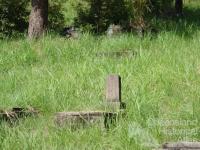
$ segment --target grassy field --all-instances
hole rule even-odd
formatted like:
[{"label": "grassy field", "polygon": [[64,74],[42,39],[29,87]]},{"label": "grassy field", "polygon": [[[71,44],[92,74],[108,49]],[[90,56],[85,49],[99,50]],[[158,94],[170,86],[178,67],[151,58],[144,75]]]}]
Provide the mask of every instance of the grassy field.
[{"label": "grassy field", "polygon": [[[77,40],[69,40],[53,35],[49,35],[38,41],[29,41],[26,39],[12,39],[0,41],[0,108],[11,108],[15,106],[27,107],[30,106],[35,107],[42,111],[40,116],[34,119],[30,118],[21,121],[16,125],[11,127],[5,122],[0,123],[0,149],[4,150],[41,149],[55,149],[59,150],[68,149],[99,149],[103,150],[120,149],[136,149],[134,150],[146,149],[151,143],[160,144],[167,141],[190,140],[196,141],[200,139],[199,127],[200,115],[200,31],[199,27],[200,23],[196,17],[199,16],[198,9],[187,8],[186,11],[186,18],[182,20],[178,20],[170,21],[166,20],[159,26],[163,26],[162,30],[155,36],[147,35],[142,39],[130,34],[124,34],[110,38],[103,36],[96,37],[88,34],[84,34]],[[116,127],[112,128],[108,131],[104,131],[97,126],[73,131],[68,128],[57,128],[53,122],[53,113],[60,111],[87,110],[93,110],[101,108],[102,103],[105,99],[105,79],[108,74],[119,74],[122,78],[122,100],[127,104],[126,116],[118,122]],[[100,57],[98,54],[102,52],[115,52],[117,51],[129,51],[134,53],[134,56],[114,57],[106,55]]]}]

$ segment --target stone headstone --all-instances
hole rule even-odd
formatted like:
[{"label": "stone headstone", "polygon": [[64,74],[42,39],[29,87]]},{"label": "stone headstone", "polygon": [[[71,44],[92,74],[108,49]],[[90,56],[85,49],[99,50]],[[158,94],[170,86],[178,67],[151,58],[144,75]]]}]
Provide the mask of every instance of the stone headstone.
[{"label": "stone headstone", "polygon": [[106,86],[106,98],[107,102],[121,102],[121,80],[120,76],[116,75],[110,75],[107,77]]},{"label": "stone headstone", "polygon": [[120,109],[125,107],[124,103],[121,102],[121,77],[117,75],[110,75],[107,77],[106,84],[106,109],[110,110],[108,111],[112,111],[116,112],[120,111]]}]

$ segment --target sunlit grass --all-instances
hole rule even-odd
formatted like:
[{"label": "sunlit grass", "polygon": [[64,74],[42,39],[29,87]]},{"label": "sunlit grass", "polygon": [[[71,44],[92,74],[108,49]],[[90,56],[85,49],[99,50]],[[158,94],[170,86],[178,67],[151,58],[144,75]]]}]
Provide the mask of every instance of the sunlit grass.
[{"label": "sunlit grass", "polygon": [[[90,35],[84,35],[78,40],[67,40],[63,38],[51,36],[46,37],[38,41],[32,42],[25,39],[20,40],[4,41],[1,42],[1,74],[0,78],[1,82],[0,87],[1,92],[0,99],[0,104],[1,108],[10,108],[14,106],[20,106],[24,107],[31,106],[36,107],[42,111],[42,116],[33,120],[30,119],[19,122],[21,123],[12,128],[4,124],[1,125],[1,135],[0,142],[1,149],[108,149],[140,149],[134,139],[128,136],[128,128],[131,123],[136,122],[149,129],[151,134],[160,142],[178,139],[182,137],[167,136],[163,134],[161,127],[153,128],[148,127],[148,123],[149,119],[172,119],[194,120],[199,119],[200,84],[200,72],[199,33],[190,38],[186,38],[172,33],[162,32],[155,38],[146,37],[141,39],[131,35],[123,35],[111,38],[103,37],[96,38]],[[93,110],[99,108],[105,98],[105,79],[107,75],[112,73],[119,74],[122,78],[122,99],[127,105],[127,117],[120,121],[115,128],[107,133],[96,127],[73,132],[67,129],[56,129],[51,118],[54,112],[61,111],[84,110]],[[136,55],[129,57],[111,57],[103,56],[99,57],[96,53],[103,52],[115,52],[117,51],[132,51]],[[194,134],[189,138],[198,139],[199,135]],[[197,128],[200,124],[196,124],[189,128]]]},{"label": "sunlit grass", "polygon": [[[93,36],[89,34],[84,34],[77,40],[71,40],[50,34],[42,39],[35,41],[30,41],[26,39],[9,39],[0,41],[0,107],[5,109],[17,106],[22,107],[26,107],[30,106],[38,108],[41,112],[40,117],[23,119],[16,126],[11,126],[4,122],[0,124],[0,149],[10,150],[23,149],[135,149],[146,149],[144,146],[146,141],[142,142],[136,138],[147,140],[144,136],[149,135],[155,139],[159,144],[168,141],[176,141],[188,139],[193,140],[200,140],[199,128],[200,114],[200,47],[200,33],[198,25],[198,21],[190,22],[188,13],[185,15],[189,18],[171,21],[165,26],[163,21],[160,26],[164,26],[156,36],[147,35],[142,39],[130,34],[124,34],[110,38],[103,36]],[[106,131],[96,126],[84,129],[73,131],[68,128],[58,128],[54,125],[53,118],[54,113],[60,111],[93,110],[100,109],[102,104],[105,99],[105,79],[108,75],[113,73],[118,74],[122,77],[122,100],[127,104],[126,116],[117,123],[116,127]],[[164,133],[168,129],[183,129],[187,130],[189,135],[185,134],[171,135]],[[135,55],[119,57],[111,56],[112,52],[121,52],[128,51]],[[133,128],[135,124],[140,125],[147,134],[142,133],[138,135],[139,130]],[[190,121],[185,126],[181,125],[182,121]],[[167,121],[171,121],[170,126],[167,126]],[[178,120],[180,121],[174,125],[172,123]],[[98,55],[104,53],[105,55]]]}]

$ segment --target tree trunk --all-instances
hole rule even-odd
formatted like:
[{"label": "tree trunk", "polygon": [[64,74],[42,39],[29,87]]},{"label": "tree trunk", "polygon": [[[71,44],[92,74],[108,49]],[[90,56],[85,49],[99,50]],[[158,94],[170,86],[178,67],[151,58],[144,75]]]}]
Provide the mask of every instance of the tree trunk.
[{"label": "tree trunk", "polygon": [[178,15],[182,15],[183,11],[183,0],[176,0],[175,4],[176,14]]},{"label": "tree trunk", "polygon": [[48,19],[48,0],[32,0],[31,4],[32,6],[32,8],[29,20],[29,24],[28,35],[30,39],[37,38],[41,36],[44,32],[46,27],[47,27]]}]

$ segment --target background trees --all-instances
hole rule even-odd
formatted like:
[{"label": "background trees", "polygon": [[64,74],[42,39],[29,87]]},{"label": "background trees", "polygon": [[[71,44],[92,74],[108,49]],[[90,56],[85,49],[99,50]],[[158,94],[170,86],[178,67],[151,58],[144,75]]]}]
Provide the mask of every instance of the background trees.
[{"label": "background trees", "polygon": [[169,1],[163,0],[82,0],[87,4],[88,8],[82,7],[84,6],[83,3],[79,3],[82,4],[82,5],[78,5],[77,10],[78,11],[77,22],[75,22],[79,25],[86,26],[92,26],[93,31],[100,32],[105,31],[110,24],[119,24],[125,27],[126,29],[130,27],[130,23],[136,27],[136,28],[140,28],[140,26],[144,26],[145,20],[146,18],[150,18],[161,15],[168,11],[172,8],[173,0],[167,0]]},{"label": "background trees", "polygon": [[[126,28],[130,25],[130,22],[136,24],[141,24],[147,18],[151,18],[156,16],[160,16],[172,10],[176,10],[176,13],[182,14],[183,0],[120,0],[64,0],[49,0],[49,5],[48,30],[55,31],[59,31],[63,28],[65,24],[72,24],[83,28],[91,31],[100,32],[104,32],[110,24],[119,24]],[[29,0],[11,0],[13,1],[0,0],[0,36],[7,35],[11,35],[17,32],[24,33],[28,28],[29,14],[31,10],[31,1]],[[38,0],[40,1],[46,1],[44,0]],[[176,7],[174,9],[174,3]],[[31,30],[29,27],[29,33]],[[31,0],[33,1],[38,1],[36,0]],[[47,24],[47,21],[44,22]]]},{"label": "background trees", "polygon": [[182,15],[183,11],[182,13],[183,9],[182,11],[183,7],[183,0],[176,0],[175,5],[175,7],[177,15]]},{"label": "background trees", "polygon": [[31,4],[32,8],[29,21],[29,25],[28,34],[29,38],[33,38],[38,37],[42,35],[44,31],[47,26],[48,22],[48,0],[32,0]]},{"label": "background trees", "polygon": [[[19,34],[23,34],[27,32],[28,28],[29,17],[31,10],[31,1],[29,0],[0,0],[0,38],[6,37],[9,36],[18,36]],[[62,6],[66,3],[65,0],[49,0],[48,19],[49,17],[48,26],[48,30],[55,30],[57,31],[61,29],[64,25],[64,20],[65,22]]]},{"label": "background trees", "polygon": [[85,3],[87,3],[88,8],[83,7],[83,5],[78,5],[77,9],[78,13],[78,15],[76,19],[76,25],[87,26],[85,27],[90,26],[93,31],[97,32],[101,32],[106,30],[110,24],[121,24],[125,25],[126,24],[128,19],[129,19],[128,2],[127,2],[123,0],[84,0]]},{"label": "background trees", "polygon": [[26,20],[27,20],[28,16],[29,13],[27,8],[28,6],[29,0],[11,0],[13,1],[7,0],[0,0],[0,37],[2,37],[4,35],[11,35],[14,31],[23,32],[27,29],[28,23]]}]

